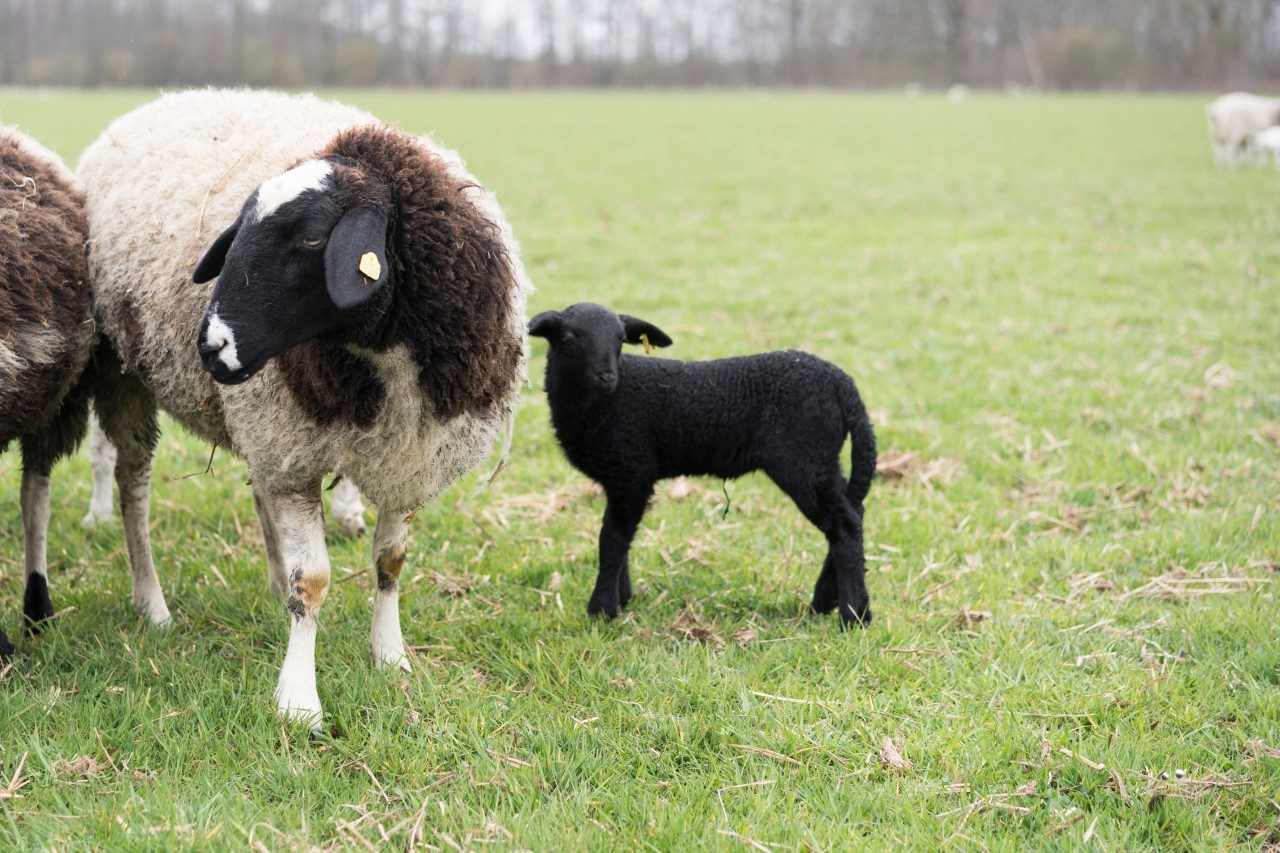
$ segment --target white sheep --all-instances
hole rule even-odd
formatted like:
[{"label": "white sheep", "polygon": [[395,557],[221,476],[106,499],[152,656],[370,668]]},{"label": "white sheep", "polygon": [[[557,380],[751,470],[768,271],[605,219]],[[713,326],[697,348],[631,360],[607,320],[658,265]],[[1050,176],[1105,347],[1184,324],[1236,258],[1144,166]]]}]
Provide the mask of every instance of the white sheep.
[{"label": "white sheep", "polygon": [[322,481],[333,472],[352,482],[378,510],[373,546],[377,580],[370,645],[377,665],[409,669],[398,615],[398,586],[411,514],[480,462],[506,425],[508,441],[518,393],[526,378],[525,302],[532,288],[521,266],[519,248],[500,209],[454,153],[426,138],[407,135],[350,106],[271,92],[205,90],[166,95],[116,120],[80,159],[91,237],[89,257],[98,319],[120,362],[116,392],[94,399],[105,432],[118,450],[117,478],[137,600],[153,623],[168,620],[168,609],[155,578],[147,536],[148,487],[158,405],[193,433],[246,458],[273,582],[287,594],[292,629],[275,697],[280,715],[319,727],[321,712],[314,667],[316,619],[330,582],[321,505]]},{"label": "white sheep", "polygon": [[1250,141],[1250,150],[1261,166],[1269,162],[1273,165],[1280,166],[1280,125],[1259,131],[1253,135]]},{"label": "white sheep", "polygon": [[1280,124],[1280,100],[1239,92],[1222,95],[1206,106],[1209,130],[1217,164],[1234,166],[1249,161],[1249,142],[1255,134],[1267,128]]}]

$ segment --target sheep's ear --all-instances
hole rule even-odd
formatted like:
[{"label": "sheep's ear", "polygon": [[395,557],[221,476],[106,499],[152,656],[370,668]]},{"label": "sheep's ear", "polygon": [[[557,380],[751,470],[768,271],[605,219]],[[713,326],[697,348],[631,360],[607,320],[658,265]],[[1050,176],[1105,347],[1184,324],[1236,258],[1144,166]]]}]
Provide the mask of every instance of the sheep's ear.
[{"label": "sheep's ear", "polygon": [[218,276],[221,271],[231,245],[241,226],[242,220],[238,217],[235,222],[217,237],[195,268],[192,277],[194,283],[201,284],[209,281]]},{"label": "sheep's ear", "polygon": [[330,298],[339,309],[350,309],[367,301],[387,282],[389,273],[386,252],[387,213],[375,207],[363,206],[349,211],[332,230],[325,251],[326,284]]},{"label": "sheep's ear", "polygon": [[670,346],[673,342],[667,334],[652,324],[637,318],[623,314],[618,317],[623,323],[625,334],[624,340],[630,344],[643,344],[647,342],[647,346],[664,347]]},{"label": "sheep's ear", "polygon": [[529,335],[551,339],[558,334],[561,327],[561,317],[559,311],[546,311],[537,315],[529,322],[528,331]]}]

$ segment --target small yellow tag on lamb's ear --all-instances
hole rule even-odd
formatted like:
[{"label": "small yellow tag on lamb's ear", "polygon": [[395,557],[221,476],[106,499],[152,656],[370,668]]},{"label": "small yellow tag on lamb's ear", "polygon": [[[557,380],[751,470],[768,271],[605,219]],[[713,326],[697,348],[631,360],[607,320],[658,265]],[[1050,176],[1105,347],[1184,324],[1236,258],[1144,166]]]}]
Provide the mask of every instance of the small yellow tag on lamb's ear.
[{"label": "small yellow tag on lamb's ear", "polygon": [[651,353],[653,348],[648,339],[647,333],[641,333],[639,337],[644,349],[646,355]]},{"label": "small yellow tag on lamb's ear", "polygon": [[361,257],[359,265],[359,271],[370,280],[375,281],[381,276],[381,265],[376,253],[371,251],[366,253]]}]

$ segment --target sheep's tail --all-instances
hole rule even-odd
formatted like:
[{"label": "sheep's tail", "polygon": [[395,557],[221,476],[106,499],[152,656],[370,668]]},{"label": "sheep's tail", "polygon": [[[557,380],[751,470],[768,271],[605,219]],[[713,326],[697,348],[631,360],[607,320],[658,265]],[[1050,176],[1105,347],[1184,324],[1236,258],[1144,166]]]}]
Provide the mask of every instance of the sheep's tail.
[{"label": "sheep's tail", "polygon": [[846,401],[846,421],[851,442],[851,469],[847,487],[847,496],[853,506],[861,512],[862,504],[868,493],[872,482],[876,474],[877,454],[875,434],[868,415],[855,387],[850,383],[850,395]]},{"label": "sheep's tail", "polygon": [[513,441],[516,412],[516,406],[509,403],[503,425],[504,437],[498,463],[492,472],[488,475],[477,489],[476,494],[493,483],[498,476],[507,466]]}]

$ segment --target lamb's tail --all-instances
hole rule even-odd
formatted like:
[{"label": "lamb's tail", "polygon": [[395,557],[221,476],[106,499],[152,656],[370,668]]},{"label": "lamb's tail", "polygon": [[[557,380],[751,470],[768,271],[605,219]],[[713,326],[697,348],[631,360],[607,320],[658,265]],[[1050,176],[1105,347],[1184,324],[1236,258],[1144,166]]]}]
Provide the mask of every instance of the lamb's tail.
[{"label": "lamb's tail", "polygon": [[846,398],[845,414],[848,433],[851,439],[851,468],[847,488],[847,496],[853,506],[861,511],[862,504],[868,493],[876,473],[877,456],[876,439],[871,422],[859,395],[851,382],[850,395]]}]

